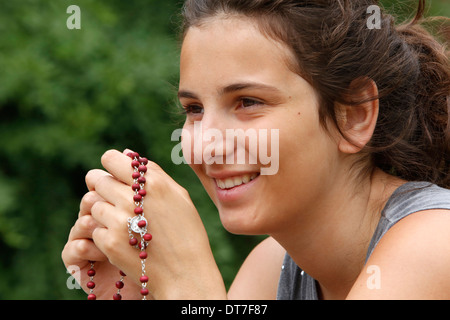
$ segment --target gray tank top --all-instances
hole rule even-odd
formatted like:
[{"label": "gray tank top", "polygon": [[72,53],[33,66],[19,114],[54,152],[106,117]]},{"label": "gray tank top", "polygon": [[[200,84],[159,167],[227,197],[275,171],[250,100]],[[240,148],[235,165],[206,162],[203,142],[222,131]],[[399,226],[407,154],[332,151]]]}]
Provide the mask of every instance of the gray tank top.
[{"label": "gray tank top", "polygon": [[[366,262],[382,237],[390,228],[403,218],[413,213],[424,210],[437,209],[446,209],[450,210],[450,190],[442,188],[427,182],[408,182],[397,189],[389,199],[381,213],[381,218],[372,238],[369,247],[366,257]],[[286,253],[283,264],[277,292],[277,300],[318,300],[316,281],[297,266],[290,256]]]}]

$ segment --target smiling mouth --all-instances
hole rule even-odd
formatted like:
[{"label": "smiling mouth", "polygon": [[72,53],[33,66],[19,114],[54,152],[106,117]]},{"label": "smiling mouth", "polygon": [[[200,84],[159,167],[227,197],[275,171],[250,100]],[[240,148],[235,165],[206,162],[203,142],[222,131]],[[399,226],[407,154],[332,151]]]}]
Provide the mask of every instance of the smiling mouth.
[{"label": "smiling mouth", "polygon": [[258,173],[254,173],[250,174],[247,174],[239,176],[232,177],[224,179],[214,179],[218,187],[223,190],[230,189],[240,185],[248,183],[253,180],[261,174]]}]

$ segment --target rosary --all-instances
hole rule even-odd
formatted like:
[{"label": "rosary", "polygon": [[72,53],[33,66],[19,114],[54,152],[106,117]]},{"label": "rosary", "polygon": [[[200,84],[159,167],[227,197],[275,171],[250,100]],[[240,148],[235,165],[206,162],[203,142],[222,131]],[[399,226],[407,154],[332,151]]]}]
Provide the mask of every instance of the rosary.
[{"label": "rosary", "polygon": [[[145,265],[147,254],[146,249],[149,243],[152,239],[152,235],[147,232],[147,221],[144,217],[143,206],[143,201],[146,194],[145,186],[146,180],[144,176],[147,170],[148,159],[141,157],[135,152],[131,152],[127,154],[132,160],[131,165],[134,170],[132,174],[133,181],[132,188],[134,192],[133,200],[135,205],[134,211],[135,215],[133,218],[129,218],[127,222],[129,238],[129,244],[140,251],[139,256],[141,263],[141,267],[142,271],[140,279],[141,285],[140,293],[142,296],[142,300],[146,300],[146,297],[149,293],[147,286],[149,279],[146,274]],[[95,288],[94,277],[96,273],[94,266],[94,261],[90,261],[90,269],[86,272],[90,279],[86,287],[91,290],[87,298],[89,300],[97,300],[93,290]],[[115,284],[117,291],[113,296],[113,300],[121,300],[122,298],[120,291],[124,286],[124,282],[123,281],[126,274],[120,271],[120,279]],[[134,234],[138,234],[140,237],[140,242],[138,239]]]}]

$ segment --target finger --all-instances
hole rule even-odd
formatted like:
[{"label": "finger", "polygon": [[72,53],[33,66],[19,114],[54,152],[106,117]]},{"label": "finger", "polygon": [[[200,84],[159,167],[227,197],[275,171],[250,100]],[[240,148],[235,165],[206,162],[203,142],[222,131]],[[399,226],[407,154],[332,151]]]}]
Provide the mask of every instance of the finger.
[{"label": "finger", "polygon": [[86,174],[85,181],[89,191],[95,191],[95,186],[97,181],[101,178],[105,176],[111,176],[111,174],[103,170],[98,169],[95,169],[91,170]]},{"label": "finger", "polygon": [[131,160],[129,156],[116,150],[110,150],[105,152],[101,159],[102,164],[105,169],[118,180],[126,184],[131,186],[133,182],[132,173],[133,173],[133,169],[131,165]]},{"label": "finger", "polygon": [[71,230],[69,234],[69,241],[71,241],[79,239],[92,239],[92,233],[95,229],[99,227],[104,227],[90,215],[84,215],[77,220]]},{"label": "finger", "polygon": [[90,215],[91,213],[91,209],[95,202],[100,201],[104,201],[104,199],[95,191],[90,191],[84,195],[80,203],[80,208],[79,217],[86,215]]},{"label": "finger", "polygon": [[[105,174],[105,172],[101,170],[92,170],[87,173],[86,180],[89,184],[95,191],[103,200],[115,205],[129,209],[132,203],[130,199],[134,198],[133,197],[133,192],[131,188],[127,185],[119,181],[109,174]],[[88,200],[94,200],[88,198]],[[87,202],[87,207],[89,204]]]},{"label": "finger", "polygon": [[70,241],[66,244],[62,252],[62,258],[66,267],[72,265],[76,265],[82,268],[89,261],[104,261],[108,259],[97,247],[92,240],[84,239],[77,239],[79,240]]},{"label": "finger", "polygon": [[128,243],[128,235],[124,232],[124,237],[112,236],[111,234],[111,230],[104,228],[95,228],[93,235],[93,240],[95,244],[100,250],[106,254],[110,263],[123,271],[130,276],[132,274],[127,270],[133,270],[133,271],[141,269],[139,265],[141,262],[136,258],[136,254],[135,250],[130,247]]},{"label": "finger", "polygon": [[[125,151],[130,152],[127,148],[123,153],[115,150],[109,150],[103,155],[101,160],[102,164],[107,171],[116,178],[126,184],[131,186],[133,183],[132,172],[133,174],[133,169],[131,165],[131,160],[129,156],[125,154]],[[164,173],[162,169],[155,163],[151,161],[148,161],[147,167],[151,174],[159,174]]]},{"label": "finger", "polygon": [[[92,217],[101,225],[108,229],[114,230],[123,229],[125,225],[125,229],[126,231],[127,219],[131,216],[132,212],[131,211],[128,215],[126,210],[119,210],[111,204],[107,202],[96,202],[91,210]],[[95,231],[100,228],[93,229],[92,236]]]}]

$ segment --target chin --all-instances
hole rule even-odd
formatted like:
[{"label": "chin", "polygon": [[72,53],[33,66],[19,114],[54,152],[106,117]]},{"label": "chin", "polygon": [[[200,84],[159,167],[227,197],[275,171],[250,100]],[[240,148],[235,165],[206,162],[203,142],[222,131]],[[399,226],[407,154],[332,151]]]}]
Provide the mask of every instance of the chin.
[{"label": "chin", "polygon": [[255,213],[259,211],[249,210],[235,210],[219,208],[219,214],[221,222],[225,229],[229,232],[233,234],[240,235],[263,235],[267,234],[267,224],[262,221],[265,219],[261,219],[260,214]]}]

